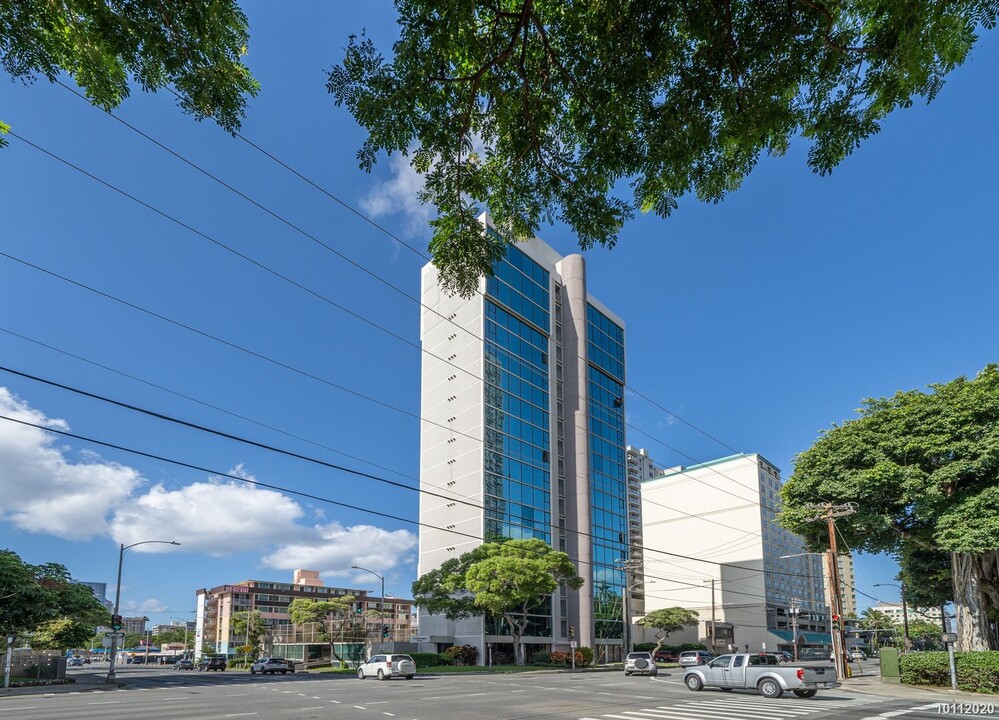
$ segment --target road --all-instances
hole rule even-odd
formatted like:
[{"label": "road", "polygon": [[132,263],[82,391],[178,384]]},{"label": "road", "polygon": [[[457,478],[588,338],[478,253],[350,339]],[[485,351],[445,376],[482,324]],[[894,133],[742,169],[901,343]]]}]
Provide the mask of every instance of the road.
[{"label": "road", "polygon": [[[936,704],[840,690],[822,692],[812,700],[790,696],[768,701],[751,692],[687,691],[678,671],[663,671],[658,678],[626,677],[622,673],[470,675],[422,677],[381,682],[340,675],[302,674],[263,676],[240,672],[208,673],[138,666],[122,668],[117,678],[128,685],[118,690],[25,695],[0,700],[0,719],[37,720],[95,717],[105,720],[220,720],[226,718],[257,718],[261,720],[505,720],[727,720],[738,717],[753,720],[920,720],[941,716]],[[73,670],[80,674],[100,671],[89,668]]]}]

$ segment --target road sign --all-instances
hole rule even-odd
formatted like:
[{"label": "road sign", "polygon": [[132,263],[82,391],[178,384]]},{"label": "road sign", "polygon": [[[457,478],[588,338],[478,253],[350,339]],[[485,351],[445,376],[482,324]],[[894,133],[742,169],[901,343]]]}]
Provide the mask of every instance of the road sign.
[{"label": "road sign", "polygon": [[570,646],[572,649],[576,649],[578,647],[578,643],[576,640],[572,640],[571,642],[570,640]]},{"label": "road sign", "polygon": [[124,633],[107,632],[104,634],[106,638],[111,638],[124,639]]},{"label": "road sign", "polygon": [[947,643],[957,643],[957,633],[942,633],[941,638],[942,642]]},{"label": "road sign", "polygon": [[112,642],[111,638],[106,637],[101,640],[102,647],[109,648],[111,647],[112,643]]}]

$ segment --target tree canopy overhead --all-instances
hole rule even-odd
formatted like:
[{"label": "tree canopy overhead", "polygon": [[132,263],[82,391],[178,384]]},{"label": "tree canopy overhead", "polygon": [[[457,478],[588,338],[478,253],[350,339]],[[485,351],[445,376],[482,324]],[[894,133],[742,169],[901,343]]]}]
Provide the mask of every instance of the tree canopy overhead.
[{"label": "tree canopy overhead", "polygon": [[950,555],[954,599],[963,649],[983,649],[991,643],[987,617],[999,610],[999,408],[999,366],[989,365],[972,380],[963,377],[930,387],[931,392],[902,391],[889,398],[866,400],[859,417],[832,428],[796,460],[795,471],[782,490],[783,506],[779,519],[784,526],[806,537],[813,548],[826,544],[825,525],[813,522],[816,496],[835,503],[856,502],[858,512],[838,520],[837,525],[850,548],[871,552],[888,552],[901,558],[907,589],[919,587],[919,602],[934,603],[943,600],[940,585],[948,578],[939,553]]},{"label": "tree canopy overhead", "polygon": [[[877,130],[885,117],[919,97],[934,99],[948,73],[967,58],[980,27],[993,28],[999,6],[991,0],[824,0],[688,2],[669,0],[570,2],[563,0],[395,0],[401,34],[387,60],[368,37],[350,36],[343,62],[329,73],[329,90],[370,134],[358,154],[362,169],[371,170],[380,151],[412,153],[412,166],[426,177],[422,199],[437,206],[431,252],[448,289],[468,296],[506,250],[505,241],[484,237],[476,218],[485,208],[510,240],[534,234],[541,221],[562,220],[574,229],[581,247],[613,246],[623,224],[637,210],[668,216],[685,193],[715,203],[739,186],[763,153],[783,154],[798,133],[811,144],[807,164],[818,173],[827,173]],[[617,194],[623,181],[631,185],[631,199]]]},{"label": "tree canopy overhead", "polygon": [[[245,113],[246,98],[257,94],[259,87],[242,61],[248,39],[248,22],[235,0],[200,0],[196,2],[161,2],[157,0],[66,0],[56,3],[45,0],[0,1],[0,64],[11,77],[31,82],[40,75],[54,81],[62,71],[73,77],[93,103],[107,110],[117,107],[130,95],[130,80],[149,91],[170,87],[176,92],[181,109],[199,119],[210,117],[231,133],[238,128]],[[7,128],[0,122],[0,133]]]}]

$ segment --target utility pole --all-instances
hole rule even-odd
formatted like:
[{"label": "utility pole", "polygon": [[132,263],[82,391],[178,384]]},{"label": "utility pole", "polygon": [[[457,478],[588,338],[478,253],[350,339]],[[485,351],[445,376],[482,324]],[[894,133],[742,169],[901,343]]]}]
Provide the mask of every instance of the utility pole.
[{"label": "utility pole", "polygon": [[831,637],[837,677],[841,679],[846,675],[847,662],[845,656],[845,635],[843,630],[842,599],[839,575],[835,519],[853,514],[857,511],[858,503],[850,502],[842,505],[827,503],[810,506],[821,513],[811,519],[815,521],[823,520],[826,522],[829,541],[829,549],[827,553],[830,582],[830,603]]},{"label": "utility pole", "polygon": [[798,620],[800,609],[800,598],[792,597],[790,603],[789,611],[791,615],[792,629],[793,653],[793,658],[796,663],[798,659]]},{"label": "utility pole", "polygon": [[716,607],[715,584],[715,578],[710,578],[711,586],[711,599],[712,609],[711,632],[711,649],[712,653],[716,652]]}]

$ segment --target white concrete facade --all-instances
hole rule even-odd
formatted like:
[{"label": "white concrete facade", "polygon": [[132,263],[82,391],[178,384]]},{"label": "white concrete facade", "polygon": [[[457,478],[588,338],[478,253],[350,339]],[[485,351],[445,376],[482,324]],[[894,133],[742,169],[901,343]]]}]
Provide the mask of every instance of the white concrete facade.
[{"label": "white concrete facade", "polygon": [[[779,507],[780,471],[759,454],[740,454],[688,467],[670,468],[662,476],[642,482],[642,508],[646,582],[646,612],[676,605],[698,612],[701,621],[698,628],[669,637],[668,643],[702,642],[711,648],[711,620],[731,626],[731,634],[719,632],[714,649],[721,651],[730,644],[755,650],[791,647],[789,607],[795,597],[799,602],[799,644],[825,645],[819,634],[828,631],[821,556],[805,553],[803,539],[778,526],[774,520]],[[712,585],[714,589],[714,612],[712,617]]]}]

